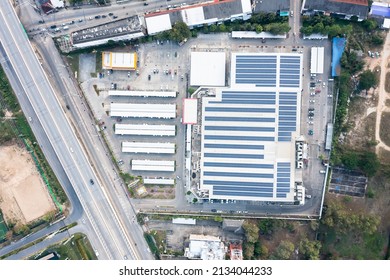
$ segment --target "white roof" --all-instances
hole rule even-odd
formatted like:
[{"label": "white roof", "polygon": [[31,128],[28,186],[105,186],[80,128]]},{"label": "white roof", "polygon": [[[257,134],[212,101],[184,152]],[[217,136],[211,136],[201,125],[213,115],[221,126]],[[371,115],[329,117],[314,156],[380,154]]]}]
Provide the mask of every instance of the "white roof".
[{"label": "white roof", "polygon": [[251,1],[249,0],[241,0],[242,9],[242,13],[247,13],[251,14],[252,12]]},{"label": "white roof", "polygon": [[324,47],[312,47],[311,50],[311,67],[310,69],[311,73],[319,74],[323,74],[324,72]]},{"label": "white roof", "polygon": [[122,69],[124,70],[135,69],[137,65],[137,57],[135,53],[125,52],[127,53],[117,52],[103,52],[102,65],[103,69]]},{"label": "white roof", "polygon": [[165,172],[163,171],[173,172],[175,168],[175,161],[167,161],[147,160],[132,160],[132,170],[135,171],[160,171]]},{"label": "white roof", "polygon": [[64,1],[62,0],[50,0],[53,7],[56,8],[63,8],[64,6]]},{"label": "white roof", "polygon": [[225,68],[226,61],[226,57],[224,52],[191,52],[191,73],[190,84],[194,86],[224,86],[225,84],[226,66]]},{"label": "white roof", "polygon": [[192,26],[204,23],[205,19],[203,8],[202,6],[198,7],[191,8],[185,9],[184,8],[181,12],[183,20],[188,26]]},{"label": "white roof", "polygon": [[115,134],[124,135],[134,135],[157,136],[175,136],[176,132],[176,126],[174,125],[158,125],[138,124],[115,124]]},{"label": "white roof", "polygon": [[262,32],[258,33],[254,31],[232,31],[232,38],[244,38],[263,39],[268,39],[266,38],[273,39],[283,39],[287,37],[287,35],[286,34],[278,35],[273,34],[269,32]]},{"label": "white roof", "polygon": [[145,17],[146,24],[147,26],[148,34],[152,35],[163,31],[170,30],[172,27],[169,14],[161,14],[163,15],[158,15],[149,17]]},{"label": "white roof", "polygon": [[160,143],[140,142],[122,142],[122,152],[135,153],[144,153],[148,154],[152,153],[159,154],[174,154],[175,152],[175,144],[173,143]]},{"label": "white roof", "polygon": [[118,90],[108,90],[109,96],[126,96],[145,97],[176,97],[176,92],[174,91],[136,91]]},{"label": "white roof", "polygon": [[172,221],[173,224],[183,224],[192,225],[196,225],[196,219],[186,218],[173,218]]},{"label": "white roof", "polygon": [[176,104],[148,104],[134,103],[136,104],[128,103],[111,103],[111,116],[118,117],[126,117],[149,118],[176,118]]},{"label": "white roof", "polygon": [[184,99],[183,114],[183,124],[196,124],[197,122],[198,104],[198,100],[195,98],[192,99],[188,98],[186,99]]},{"label": "white roof", "polygon": [[383,23],[382,27],[388,29],[390,28],[390,19],[389,18],[385,18]]},{"label": "white roof", "polygon": [[145,185],[174,185],[174,179],[168,178],[144,178],[143,180]]}]

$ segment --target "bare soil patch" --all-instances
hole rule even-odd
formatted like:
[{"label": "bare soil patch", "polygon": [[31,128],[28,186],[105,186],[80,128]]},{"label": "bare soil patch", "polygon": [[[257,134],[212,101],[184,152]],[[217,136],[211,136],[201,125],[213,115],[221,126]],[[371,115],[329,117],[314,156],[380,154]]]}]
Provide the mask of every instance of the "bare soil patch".
[{"label": "bare soil patch", "polygon": [[390,93],[390,72],[388,72],[386,73],[385,84],[385,89],[387,93]]},{"label": "bare soil patch", "polygon": [[382,112],[380,127],[380,139],[388,146],[390,146],[390,112]]},{"label": "bare soil patch", "polygon": [[375,140],[375,133],[376,113],[375,111],[371,113],[367,116],[367,110],[372,107],[373,100],[358,97],[350,101],[348,125],[350,129],[346,138],[346,144],[351,147],[355,149],[361,149],[367,147],[367,143],[369,143]]},{"label": "bare soil patch", "polygon": [[0,207],[4,215],[5,221],[20,224],[26,224],[42,216],[51,211],[55,210],[55,206],[50,197],[42,179],[38,173],[31,155],[26,151],[14,145],[0,147]]},{"label": "bare soil patch", "polygon": [[381,147],[380,146],[378,156],[380,161],[382,161],[380,162],[386,165],[390,165],[390,151],[387,150]]}]

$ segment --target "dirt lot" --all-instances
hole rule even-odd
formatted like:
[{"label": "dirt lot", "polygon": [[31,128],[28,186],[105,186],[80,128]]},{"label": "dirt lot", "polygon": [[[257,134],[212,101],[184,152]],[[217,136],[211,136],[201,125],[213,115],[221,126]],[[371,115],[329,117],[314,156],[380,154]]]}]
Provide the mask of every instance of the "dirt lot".
[{"label": "dirt lot", "polygon": [[14,145],[12,146],[4,146],[0,147],[0,207],[3,212],[5,220],[24,224],[28,223],[44,215],[50,211],[55,210],[55,207],[41,178],[36,168],[33,160],[28,152]]}]

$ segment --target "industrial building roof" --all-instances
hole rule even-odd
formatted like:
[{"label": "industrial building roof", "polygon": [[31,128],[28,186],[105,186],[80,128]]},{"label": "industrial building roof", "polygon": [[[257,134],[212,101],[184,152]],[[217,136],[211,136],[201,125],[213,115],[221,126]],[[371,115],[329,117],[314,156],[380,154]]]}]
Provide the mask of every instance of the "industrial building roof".
[{"label": "industrial building roof", "polygon": [[303,4],[303,10],[306,12],[315,11],[319,11],[327,13],[351,16],[353,15],[359,17],[359,19],[363,19],[367,18],[369,10],[368,0],[305,0]]},{"label": "industrial building roof", "polygon": [[132,153],[157,154],[174,154],[175,152],[175,144],[173,143],[157,143],[151,142],[153,143],[147,142],[122,142],[122,152]]},{"label": "industrial building roof", "polygon": [[290,9],[290,0],[264,0],[262,1],[253,1],[254,5],[254,13],[264,12],[269,13],[275,13],[279,11],[289,11]]},{"label": "industrial building roof", "polygon": [[131,162],[131,166],[133,171],[146,171],[165,172],[173,172],[175,169],[175,161],[171,161],[151,160],[132,160]]},{"label": "industrial building roof", "polygon": [[219,237],[212,236],[200,235],[190,234],[190,241],[189,248],[187,248],[185,252],[185,256],[191,259],[214,260],[223,260],[225,256],[225,247],[223,243]]},{"label": "industrial building roof", "polygon": [[254,31],[232,31],[232,38],[244,38],[263,39],[284,39],[288,36],[285,34],[280,34],[282,35],[274,34],[273,34],[269,32],[262,32],[258,33]]},{"label": "industrial building roof", "polygon": [[225,86],[226,66],[226,56],[224,52],[191,52],[191,69],[190,84],[194,86]]},{"label": "industrial building roof", "polygon": [[143,97],[171,97],[173,98],[177,96],[177,92],[173,91],[137,91],[117,90],[109,90],[108,92],[110,96],[124,96]]},{"label": "industrial building roof", "polygon": [[198,113],[198,100],[195,98],[189,99],[191,98],[186,98],[185,100],[184,98],[183,115],[183,124],[195,124],[197,123]]},{"label": "industrial building roof", "polygon": [[176,118],[176,104],[159,104],[129,103],[111,103],[111,110],[110,115],[114,117],[125,117],[146,118]]},{"label": "industrial building roof", "polygon": [[323,74],[324,72],[324,47],[312,47],[311,50],[311,63],[310,72],[313,74]]},{"label": "industrial building roof", "polygon": [[173,27],[172,26],[169,14],[162,14],[160,15],[145,17],[145,20],[148,31],[148,34],[151,35],[164,31],[169,30]]},{"label": "industrial building roof", "polygon": [[71,36],[72,40],[72,44],[77,47],[82,47],[101,44],[108,42],[108,40],[113,40],[117,37],[125,39],[135,38],[139,37],[144,36],[144,30],[141,24],[141,22],[138,16],[132,16],[127,18],[108,22],[88,28],[79,30],[72,32]]},{"label": "industrial building roof", "polygon": [[137,65],[137,54],[135,53],[125,52],[127,53],[119,52],[102,52],[102,68],[104,69],[125,70],[132,70],[136,69]]},{"label": "industrial building roof", "polygon": [[174,179],[168,178],[143,178],[143,181],[145,185],[174,185]]},{"label": "industrial building roof", "polygon": [[155,136],[175,136],[176,134],[176,126],[174,125],[159,125],[139,124],[115,124],[115,134],[124,135],[132,135]]},{"label": "industrial building roof", "polygon": [[217,89],[216,97],[203,97],[202,104],[201,175],[200,188],[209,191],[209,197],[219,199],[256,200],[293,201],[295,149],[294,141],[299,134],[300,111],[301,73],[302,55],[298,54],[246,53],[233,53],[231,74],[232,86],[227,89]]}]

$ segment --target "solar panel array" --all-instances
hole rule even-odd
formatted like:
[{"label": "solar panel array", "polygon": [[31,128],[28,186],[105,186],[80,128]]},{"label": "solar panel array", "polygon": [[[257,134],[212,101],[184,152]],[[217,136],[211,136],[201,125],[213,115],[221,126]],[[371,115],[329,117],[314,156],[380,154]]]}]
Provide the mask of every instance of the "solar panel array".
[{"label": "solar panel array", "polygon": [[300,56],[278,55],[248,55],[236,54],[235,68],[235,81],[233,88],[221,90],[221,95],[216,98],[211,97],[203,98],[201,180],[202,188],[210,189],[210,197],[218,198],[250,200],[262,200],[285,199],[293,192],[290,184],[293,165],[293,161],[285,158],[277,158],[278,142],[292,142],[292,134],[298,130],[297,117],[299,98],[297,89],[300,85]]}]

